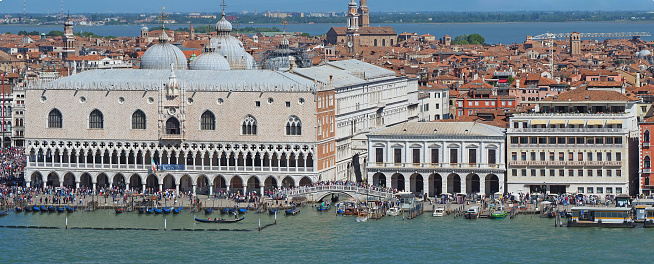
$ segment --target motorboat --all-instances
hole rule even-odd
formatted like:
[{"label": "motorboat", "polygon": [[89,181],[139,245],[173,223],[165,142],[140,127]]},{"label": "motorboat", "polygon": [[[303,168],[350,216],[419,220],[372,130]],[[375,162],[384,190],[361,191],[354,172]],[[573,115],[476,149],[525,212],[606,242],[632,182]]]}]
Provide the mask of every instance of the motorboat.
[{"label": "motorboat", "polygon": [[467,219],[474,219],[478,218],[479,212],[480,210],[479,206],[472,206],[464,213],[464,217]]},{"label": "motorboat", "polygon": [[293,208],[285,210],[285,214],[288,215],[295,215],[299,213],[300,212],[300,208],[298,207],[293,207]]},{"label": "motorboat", "polygon": [[367,210],[363,209],[361,209],[358,213],[356,220],[356,222],[364,222],[368,220],[369,218],[369,216]]},{"label": "motorboat", "polygon": [[400,208],[396,207],[392,207],[387,210],[386,214],[390,216],[397,216],[401,214],[401,212]]},{"label": "motorboat", "polygon": [[435,217],[443,217],[445,214],[445,208],[441,207],[436,207],[438,208],[435,208],[433,213],[432,216]]}]

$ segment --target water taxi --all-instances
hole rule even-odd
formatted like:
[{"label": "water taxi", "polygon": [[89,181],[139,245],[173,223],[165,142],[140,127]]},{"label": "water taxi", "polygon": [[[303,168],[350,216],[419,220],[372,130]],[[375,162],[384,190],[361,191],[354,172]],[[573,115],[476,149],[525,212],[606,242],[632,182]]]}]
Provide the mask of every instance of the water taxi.
[{"label": "water taxi", "polygon": [[654,207],[649,207],[645,209],[645,218],[643,226],[645,228],[650,228],[654,227]]},{"label": "water taxi", "polygon": [[438,208],[435,208],[433,213],[432,216],[435,217],[443,217],[445,214],[445,208],[441,207],[436,207]]},{"label": "water taxi", "polygon": [[356,220],[356,222],[364,222],[368,220],[369,216],[367,210],[364,208],[363,208],[359,210]]},{"label": "water taxi", "polygon": [[568,221],[567,227],[634,227],[634,222],[631,216],[631,208],[618,207],[614,208],[574,207],[571,210],[572,216]]},{"label": "water taxi", "polygon": [[465,212],[464,217],[467,219],[474,219],[478,218],[479,213],[480,209],[479,206],[472,206]]},{"label": "water taxi", "polygon": [[401,212],[401,210],[397,207],[392,207],[387,210],[386,214],[390,216],[398,216]]}]

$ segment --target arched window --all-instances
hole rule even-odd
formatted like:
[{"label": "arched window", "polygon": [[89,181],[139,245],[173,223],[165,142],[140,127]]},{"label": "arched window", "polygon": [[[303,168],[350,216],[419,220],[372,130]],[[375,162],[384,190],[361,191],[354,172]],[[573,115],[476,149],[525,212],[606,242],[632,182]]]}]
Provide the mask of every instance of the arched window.
[{"label": "arched window", "polygon": [[382,46],[386,46],[386,40],[384,39],[382,39]]},{"label": "arched window", "polygon": [[392,38],[390,41],[390,46],[393,46],[394,45],[394,41]]},{"label": "arched window", "polygon": [[215,116],[211,111],[207,110],[201,116],[201,130],[215,130]]},{"label": "arched window", "polygon": [[49,112],[48,121],[48,127],[51,128],[62,128],[62,116],[61,112],[57,109],[54,109]]},{"label": "arched window", "polygon": [[96,109],[91,112],[89,119],[89,128],[92,129],[103,129],[103,113]]},{"label": "arched window", "polygon": [[649,156],[645,156],[643,164],[643,168],[647,168],[645,169],[651,168],[651,161]]},{"label": "arched window", "polygon": [[176,118],[172,117],[166,121],[166,134],[170,134],[179,135],[180,133],[180,124],[178,120]]},{"label": "arched window", "polygon": [[146,117],[145,113],[141,110],[137,110],[133,113],[132,118],[132,129],[146,129]]},{"label": "arched window", "polygon": [[376,39],[374,39],[374,46],[378,46],[378,40]]},{"label": "arched window", "polygon": [[646,142],[650,142],[650,134],[649,130],[647,130],[644,132],[643,141]]},{"label": "arched window", "polygon": [[302,127],[301,120],[296,116],[290,116],[286,124],[286,135],[301,135],[301,125]]},{"label": "arched window", "polygon": [[243,120],[242,127],[242,134],[245,135],[256,135],[257,133],[257,122],[255,118],[251,115],[249,115]]}]

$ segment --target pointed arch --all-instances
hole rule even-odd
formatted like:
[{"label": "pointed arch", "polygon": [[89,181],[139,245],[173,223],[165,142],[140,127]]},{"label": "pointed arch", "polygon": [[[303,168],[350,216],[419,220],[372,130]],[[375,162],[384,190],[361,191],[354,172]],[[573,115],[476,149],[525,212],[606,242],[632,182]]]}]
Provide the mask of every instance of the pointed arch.
[{"label": "pointed arch", "polygon": [[201,124],[200,129],[203,130],[215,130],[216,125],[215,122],[215,115],[210,110],[206,110],[201,116]]},{"label": "pointed arch", "polygon": [[301,135],[302,125],[300,118],[294,115],[293,115],[288,118],[288,119],[286,123],[286,135]]},{"label": "pointed arch", "polygon": [[92,129],[103,129],[104,127],[104,120],[102,112],[97,109],[95,109],[90,113],[89,118],[89,128]]},{"label": "pointed arch", "polygon": [[252,115],[248,115],[243,119],[242,126],[242,135],[256,135],[257,133],[257,121]]},{"label": "pointed arch", "polygon": [[142,110],[138,109],[132,114],[132,129],[146,129],[146,116],[144,112]]},{"label": "pointed arch", "polygon": [[61,112],[57,109],[55,108],[50,111],[48,117],[48,128],[62,128],[62,116]]}]

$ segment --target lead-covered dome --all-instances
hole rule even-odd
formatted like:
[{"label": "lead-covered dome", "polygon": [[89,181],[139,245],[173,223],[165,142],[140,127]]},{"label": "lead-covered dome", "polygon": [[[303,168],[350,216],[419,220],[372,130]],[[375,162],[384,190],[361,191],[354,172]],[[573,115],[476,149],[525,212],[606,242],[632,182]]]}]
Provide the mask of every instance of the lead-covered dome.
[{"label": "lead-covered dome", "polygon": [[226,20],[224,11],[222,14],[222,18],[216,25],[217,37],[211,40],[213,46],[216,50],[215,51],[224,57],[228,62],[231,69],[256,69],[256,63],[253,57],[245,51],[244,47],[241,41],[230,35],[232,28],[232,26],[230,22]]},{"label": "lead-covered dome", "polygon": [[220,54],[216,52],[211,40],[210,38],[204,49],[203,53],[198,56],[190,65],[190,70],[213,70],[226,71],[230,70],[230,65],[226,59]]},{"label": "lead-covered dome", "polygon": [[172,64],[175,69],[184,70],[188,69],[188,64],[184,53],[177,47],[169,43],[168,42],[168,35],[166,34],[164,29],[159,37],[159,43],[152,46],[144,53],[141,59],[141,69],[158,69],[156,70],[170,69]]}]

